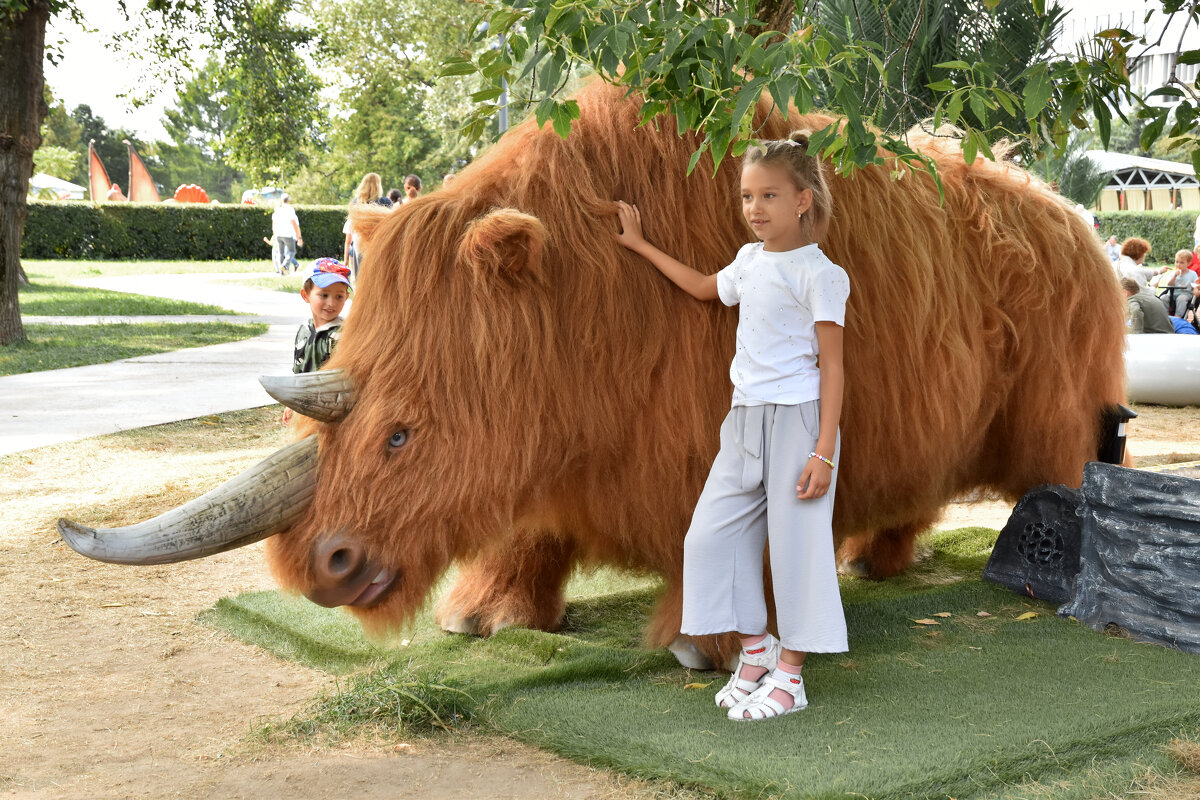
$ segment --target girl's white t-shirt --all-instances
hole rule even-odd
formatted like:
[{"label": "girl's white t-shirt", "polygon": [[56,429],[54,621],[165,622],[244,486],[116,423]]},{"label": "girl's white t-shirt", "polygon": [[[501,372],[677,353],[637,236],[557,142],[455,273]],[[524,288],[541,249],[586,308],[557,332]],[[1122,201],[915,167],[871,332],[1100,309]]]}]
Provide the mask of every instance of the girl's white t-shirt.
[{"label": "girl's white t-shirt", "polygon": [[736,350],[729,374],[734,386],[732,405],[745,406],[769,404],[794,405],[819,399],[820,380],[817,362],[816,321],[831,321],[844,327],[845,306],[850,292],[847,273],[827,257],[816,244],[784,252],[765,251],[761,242],[743,246],[732,263],[717,273],[719,299],[728,306],[740,305]]}]

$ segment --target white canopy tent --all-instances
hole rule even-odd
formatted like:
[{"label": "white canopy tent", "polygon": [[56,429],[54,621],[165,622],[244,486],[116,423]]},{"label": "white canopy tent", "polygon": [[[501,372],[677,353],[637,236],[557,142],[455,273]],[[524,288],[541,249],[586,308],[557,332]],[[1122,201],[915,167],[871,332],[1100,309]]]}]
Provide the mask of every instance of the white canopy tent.
[{"label": "white canopy tent", "polygon": [[86,187],[68,182],[42,173],[37,173],[31,178],[29,194],[34,197],[39,197],[47,192],[52,193],[58,200],[81,200],[85,197]]},{"label": "white canopy tent", "polygon": [[1090,150],[1085,153],[1101,169],[1115,173],[1097,201],[1096,210],[1103,211],[1126,210],[1170,210],[1175,209],[1200,210],[1200,184],[1191,165],[1182,163],[1099,150]]}]

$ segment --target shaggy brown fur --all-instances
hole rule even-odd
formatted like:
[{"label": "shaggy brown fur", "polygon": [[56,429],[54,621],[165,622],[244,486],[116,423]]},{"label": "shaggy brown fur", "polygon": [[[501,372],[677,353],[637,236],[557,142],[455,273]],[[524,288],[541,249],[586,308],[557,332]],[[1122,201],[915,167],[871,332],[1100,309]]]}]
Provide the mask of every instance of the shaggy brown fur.
[{"label": "shaggy brown fur", "polygon": [[[300,424],[319,433],[322,479],[308,517],[268,546],[273,569],[283,585],[303,589],[311,583],[310,547],[329,531],[362,537],[375,560],[400,572],[399,584],[378,607],[357,613],[368,628],[386,628],[413,613],[451,562],[464,562],[464,572],[438,612],[446,627],[488,633],[509,623],[554,629],[562,616],[562,585],[574,563],[613,564],[660,573],[668,586],[648,635],[657,644],[678,633],[683,536],[718,442],[719,423],[728,408],[736,310],[693,300],[616,242],[614,198],[638,204],[648,239],[702,272],[715,272],[752,238],[740,216],[737,163],[728,159],[712,179],[711,163],[683,176],[695,139],[637,124],[639,103],[597,84],[579,96],[583,116],[566,142],[528,122],[516,128],[450,186],[391,212],[355,211],[355,228],[371,239],[353,309],[329,366],[347,370],[360,389],[356,408],[338,425]],[[1122,311],[1115,278],[1095,236],[1060,198],[1015,166],[979,161],[967,167],[953,146],[928,141],[945,183],[945,205],[926,175],[893,180],[883,168],[832,181],[835,214],[823,249],[849,273],[852,290],[846,320],[846,395],[834,534],[839,542],[861,533],[852,551],[877,576],[894,574],[911,562],[913,538],[951,497],[981,486],[1014,499],[1039,482],[1080,485],[1084,463],[1095,456],[1102,408],[1122,400]],[[763,121],[764,139],[827,124],[821,117],[776,117]],[[408,445],[391,452],[388,438],[399,429],[411,431]]]}]

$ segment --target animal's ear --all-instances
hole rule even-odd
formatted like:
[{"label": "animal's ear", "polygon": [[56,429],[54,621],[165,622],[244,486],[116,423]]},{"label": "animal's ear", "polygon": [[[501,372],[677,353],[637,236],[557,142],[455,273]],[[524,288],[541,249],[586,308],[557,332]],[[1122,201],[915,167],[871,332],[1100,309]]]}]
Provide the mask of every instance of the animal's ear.
[{"label": "animal's ear", "polygon": [[372,203],[368,204],[356,203],[350,207],[349,214],[353,230],[363,242],[369,242],[381,222],[389,217],[392,209]]},{"label": "animal's ear", "polygon": [[547,237],[546,229],[538,218],[513,209],[504,208],[494,210],[472,221],[467,227],[458,248],[459,258],[472,267],[477,277],[485,280],[492,275],[515,277],[522,273],[541,278],[542,255]]}]

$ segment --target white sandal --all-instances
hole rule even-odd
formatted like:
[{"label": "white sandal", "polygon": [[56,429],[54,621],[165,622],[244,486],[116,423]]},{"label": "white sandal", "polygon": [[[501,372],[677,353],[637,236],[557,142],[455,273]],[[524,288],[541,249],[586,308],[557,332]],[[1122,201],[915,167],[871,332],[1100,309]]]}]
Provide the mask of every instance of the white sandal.
[{"label": "white sandal", "polygon": [[[802,677],[796,675],[795,682],[782,680],[773,672],[765,676],[760,686],[744,700],[729,710],[728,719],[739,721],[750,721],[773,718],[802,710],[808,706]],[[792,707],[786,708],[778,701],[770,696],[775,689],[781,690],[791,695],[794,701]]]},{"label": "white sandal", "polygon": [[762,652],[747,654],[743,648],[740,653],[738,662],[728,682],[715,696],[716,705],[721,708],[730,709],[745,701],[762,683],[762,678],[756,681],[740,678],[742,667],[746,665],[765,668],[764,679],[775,669],[780,655],[781,642],[768,633],[765,639],[754,647],[755,651],[762,646]]}]

